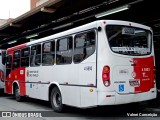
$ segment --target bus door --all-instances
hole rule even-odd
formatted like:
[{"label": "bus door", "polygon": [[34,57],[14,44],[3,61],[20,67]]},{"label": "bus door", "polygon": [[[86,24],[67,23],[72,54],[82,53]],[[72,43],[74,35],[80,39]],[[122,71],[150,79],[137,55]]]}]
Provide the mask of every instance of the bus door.
[{"label": "bus door", "polygon": [[12,81],[11,77],[12,63],[12,55],[7,55],[6,58],[6,77],[5,84],[5,88],[7,91],[5,92],[10,93],[11,93],[12,90],[10,89],[12,88],[11,85],[11,79]]},{"label": "bus door", "polygon": [[[97,99],[95,99],[97,95],[97,91],[92,88],[96,86],[96,52],[95,48],[96,44],[96,32],[95,30],[91,30],[83,33],[77,34],[75,37],[74,61],[75,62],[77,66],[75,70],[76,72],[77,70],[78,76],[77,76],[79,83],[79,85],[82,86],[81,89],[81,106],[85,107],[88,105],[93,106],[97,104]],[[88,101],[88,100],[92,99],[92,101]],[[91,91],[93,92],[90,92]]]}]

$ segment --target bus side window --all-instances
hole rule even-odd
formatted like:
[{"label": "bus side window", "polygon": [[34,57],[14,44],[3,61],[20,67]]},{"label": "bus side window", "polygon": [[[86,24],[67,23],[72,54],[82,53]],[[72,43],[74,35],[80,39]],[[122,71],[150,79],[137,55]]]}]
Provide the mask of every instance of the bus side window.
[{"label": "bus side window", "polygon": [[74,62],[77,63],[81,62],[82,61],[87,58],[93,54],[95,50],[95,46],[96,36],[94,31],[89,31],[89,32],[78,34],[75,36],[74,43]]},{"label": "bus side window", "polygon": [[21,50],[21,67],[28,67],[29,65],[29,60],[30,52],[30,48],[28,47]]},{"label": "bus side window", "polygon": [[42,65],[53,65],[55,62],[55,42],[53,41],[51,42],[49,42],[43,43],[42,50]]},{"label": "bus side window", "polygon": [[56,48],[56,63],[59,64],[71,64],[72,62],[72,50],[73,52],[72,47],[73,41],[72,37],[67,37],[62,39],[61,39],[57,41]]},{"label": "bus side window", "polygon": [[30,64],[30,66],[40,66],[41,62],[41,44],[38,45],[32,46],[31,49]]},{"label": "bus side window", "polygon": [[16,50],[15,52],[14,50],[13,63],[13,69],[19,68],[20,66],[20,50]]}]

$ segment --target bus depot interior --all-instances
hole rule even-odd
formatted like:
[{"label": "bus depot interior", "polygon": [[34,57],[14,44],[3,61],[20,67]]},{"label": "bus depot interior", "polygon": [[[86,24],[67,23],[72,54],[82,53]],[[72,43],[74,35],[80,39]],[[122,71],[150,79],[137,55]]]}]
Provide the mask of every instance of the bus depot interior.
[{"label": "bus depot interior", "polygon": [[50,0],[45,3],[16,18],[9,21],[5,24],[0,27],[0,49],[6,49],[13,46],[21,44],[41,38],[69,29],[97,20],[122,20],[134,22],[143,24],[151,27],[153,31],[154,47],[155,52],[156,70],[157,74],[156,79],[158,89],[160,89],[160,73],[159,75],[160,69],[160,56],[159,58],[160,50],[160,15],[158,10],[159,6],[158,5],[158,1],[144,0],[88,0],[87,2],[84,0]]}]

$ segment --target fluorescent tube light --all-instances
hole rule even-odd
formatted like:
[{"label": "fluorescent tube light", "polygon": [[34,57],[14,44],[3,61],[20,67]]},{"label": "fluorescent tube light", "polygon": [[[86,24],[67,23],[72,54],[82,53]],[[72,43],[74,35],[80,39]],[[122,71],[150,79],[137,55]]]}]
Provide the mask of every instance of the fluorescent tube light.
[{"label": "fluorescent tube light", "polygon": [[69,23],[56,27],[52,28],[52,30],[55,30],[67,27],[73,25],[73,23]]},{"label": "fluorescent tube light", "polygon": [[26,36],[26,39],[28,39],[38,36],[38,34],[34,34],[32,35]]},{"label": "fluorescent tube light", "polygon": [[13,41],[8,42],[8,44],[12,44],[18,42],[15,40]]},{"label": "fluorescent tube light", "polygon": [[109,10],[98,14],[94,16],[97,18],[103,17],[108,15],[112,14],[123,11],[129,9],[130,6],[128,5],[123,5],[125,6],[118,7],[114,9]]}]

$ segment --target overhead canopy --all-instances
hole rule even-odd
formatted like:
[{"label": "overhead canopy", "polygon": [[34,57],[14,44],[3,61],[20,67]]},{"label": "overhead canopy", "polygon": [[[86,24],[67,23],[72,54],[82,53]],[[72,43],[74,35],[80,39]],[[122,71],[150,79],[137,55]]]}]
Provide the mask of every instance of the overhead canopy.
[{"label": "overhead canopy", "polygon": [[[99,19],[111,19],[126,20],[141,23],[148,25],[152,27],[154,31],[155,37],[157,40],[160,39],[158,35],[160,34],[160,15],[158,12],[158,3],[157,1],[147,0],[86,0],[50,0],[45,3],[18,17],[1,26],[0,27],[0,48],[7,48],[17,44],[21,44],[22,43],[27,42],[30,40],[26,38],[31,35],[38,34],[37,38],[44,37],[73,27],[93,21]],[[115,9],[115,8],[124,6],[125,5],[129,5],[129,9],[127,10],[105,16],[104,17],[96,18],[95,15],[108,11]],[[15,40],[19,42],[17,42],[13,44],[8,44],[8,42],[13,42],[11,41]]]},{"label": "overhead canopy", "polygon": [[43,4],[20,16],[12,20],[11,20],[5,24],[1,26],[0,27],[0,41],[3,41],[3,39],[9,39],[19,35],[25,32],[26,31],[27,33],[27,31],[37,27],[40,25],[44,24],[48,19],[47,19],[50,15],[50,14],[55,12],[63,3],[62,0],[49,0],[49,1]]}]

